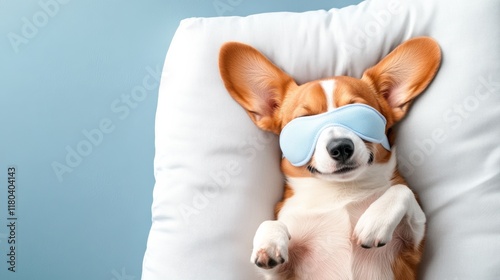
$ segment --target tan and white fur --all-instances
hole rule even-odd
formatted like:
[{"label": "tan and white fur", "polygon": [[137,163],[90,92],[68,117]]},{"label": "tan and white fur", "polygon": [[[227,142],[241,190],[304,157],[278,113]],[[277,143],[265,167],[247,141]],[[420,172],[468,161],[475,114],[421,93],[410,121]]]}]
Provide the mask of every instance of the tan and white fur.
[{"label": "tan and white fur", "polygon": [[[426,218],[415,196],[397,170],[395,149],[388,151],[379,144],[366,142],[347,129],[333,126],[320,133],[311,161],[304,166],[295,167],[284,157],[281,165],[286,181],[283,199],[276,206],[276,220],[263,222],[255,233],[251,262],[256,264],[266,279],[357,279],[364,280],[415,279],[417,266],[422,254]],[[387,119],[386,132],[392,145],[394,141],[391,128],[405,116],[412,102],[431,82],[440,65],[441,55],[439,47],[435,41],[426,37],[419,37],[403,43],[374,66],[366,70],[360,79],[344,76],[339,76],[313,81],[300,85],[253,47],[241,43],[231,42],[224,44],[220,51],[219,64],[222,79],[231,96],[245,109],[253,122],[262,129],[278,134],[288,122],[297,117],[319,114],[353,103],[364,103],[376,109]],[[353,150],[349,154],[349,164],[332,156],[332,151],[327,149],[328,143],[336,139],[349,139],[353,145]]]}]

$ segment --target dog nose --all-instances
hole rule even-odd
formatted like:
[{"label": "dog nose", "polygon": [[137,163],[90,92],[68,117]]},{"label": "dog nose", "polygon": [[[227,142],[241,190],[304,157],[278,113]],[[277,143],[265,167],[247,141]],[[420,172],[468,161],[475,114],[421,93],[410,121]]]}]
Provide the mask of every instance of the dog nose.
[{"label": "dog nose", "polygon": [[353,155],[354,151],[354,144],[351,139],[344,138],[340,138],[338,139],[334,139],[332,140],[328,143],[326,148],[331,158],[342,163],[344,163]]}]

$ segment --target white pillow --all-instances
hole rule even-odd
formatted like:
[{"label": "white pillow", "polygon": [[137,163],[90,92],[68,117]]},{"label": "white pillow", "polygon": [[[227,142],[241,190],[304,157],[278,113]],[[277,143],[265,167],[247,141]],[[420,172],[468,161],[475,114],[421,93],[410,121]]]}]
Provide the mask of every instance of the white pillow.
[{"label": "white pillow", "polygon": [[256,47],[300,83],[333,75],[349,75],[357,77],[405,39],[423,35],[434,37],[442,47],[443,59],[440,71],[428,90],[419,98],[399,128],[398,139],[399,163],[403,174],[418,193],[428,219],[427,241],[420,275],[421,279],[500,279],[500,31],[500,0],[469,1],[441,0],[404,1],[392,0],[373,0],[341,9],[300,13],[270,13],[244,17],[192,18],[182,21],[173,39],[165,61],[156,118],[156,145],[153,220],[143,264],[143,279],[256,279],[255,268],[249,261],[253,235],[261,221],[273,218],[273,206],[280,198],[282,190],[282,176],[279,171],[280,153],[276,136],[259,131],[245,113],[227,93],[220,78],[217,64],[219,48],[225,41],[240,41]]}]

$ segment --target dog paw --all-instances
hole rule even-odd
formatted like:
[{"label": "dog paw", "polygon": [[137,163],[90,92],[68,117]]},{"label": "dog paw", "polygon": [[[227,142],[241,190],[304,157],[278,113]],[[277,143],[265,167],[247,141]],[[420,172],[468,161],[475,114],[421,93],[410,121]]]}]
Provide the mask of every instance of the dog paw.
[{"label": "dog paw", "polygon": [[254,239],[254,247],[251,258],[251,262],[263,269],[270,269],[284,263],[288,260],[288,245],[290,236],[286,227],[284,224],[278,221],[266,221],[261,224],[256,233]]},{"label": "dog paw", "polygon": [[270,269],[280,264],[282,264],[286,261],[287,255],[278,248],[262,248],[255,253],[254,262],[258,267],[266,269]]},{"label": "dog paw", "polygon": [[386,220],[381,220],[380,217],[374,217],[370,215],[362,215],[359,220],[354,230],[354,239],[357,240],[357,244],[366,249],[377,247],[382,247],[386,245],[391,239],[396,226],[392,223]]},{"label": "dog paw", "polygon": [[353,238],[357,240],[357,244],[364,248],[382,247],[391,241],[394,232],[396,228],[401,222],[403,218],[408,212],[409,207],[415,199],[411,190],[404,185],[396,185],[391,187],[380,197],[372,203],[360,217],[354,229]]},{"label": "dog paw", "polygon": [[366,249],[377,247],[382,247],[391,241],[394,231],[403,218],[405,212],[403,207],[399,207],[397,203],[387,204],[383,203],[383,200],[379,200],[374,202],[360,217],[354,229],[353,238],[357,240],[357,244]]}]

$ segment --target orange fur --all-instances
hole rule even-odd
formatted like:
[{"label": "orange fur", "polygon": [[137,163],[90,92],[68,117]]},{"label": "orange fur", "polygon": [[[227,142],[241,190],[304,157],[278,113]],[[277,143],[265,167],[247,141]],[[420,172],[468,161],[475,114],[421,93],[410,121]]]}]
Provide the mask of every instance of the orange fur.
[{"label": "orange fur", "polygon": [[275,209],[275,218],[277,218],[280,211],[287,199],[293,196],[294,194],[293,190],[286,184],[285,185],[285,186],[282,200],[276,204]]}]

